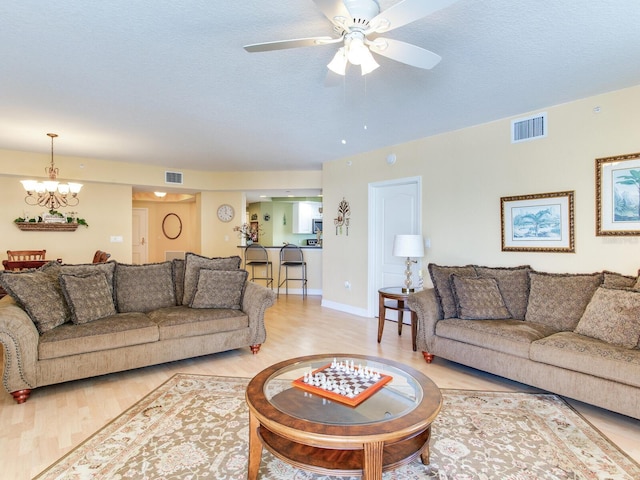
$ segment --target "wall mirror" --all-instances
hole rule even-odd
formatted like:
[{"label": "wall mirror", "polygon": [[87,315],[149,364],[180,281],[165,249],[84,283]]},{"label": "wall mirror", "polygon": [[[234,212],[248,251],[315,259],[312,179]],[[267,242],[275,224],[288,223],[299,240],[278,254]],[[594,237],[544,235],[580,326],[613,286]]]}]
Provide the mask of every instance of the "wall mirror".
[{"label": "wall mirror", "polygon": [[164,218],[162,224],[162,230],[164,235],[169,239],[177,239],[180,235],[182,231],[182,222],[180,218],[177,214],[173,213],[168,213]]}]

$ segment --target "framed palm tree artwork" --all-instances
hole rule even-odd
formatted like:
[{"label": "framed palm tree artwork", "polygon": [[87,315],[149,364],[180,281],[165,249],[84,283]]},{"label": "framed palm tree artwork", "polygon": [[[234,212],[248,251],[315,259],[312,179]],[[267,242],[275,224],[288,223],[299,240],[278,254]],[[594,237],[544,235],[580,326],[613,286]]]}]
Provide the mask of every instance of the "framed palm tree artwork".
[{"label": "framed palm tree artwork", "polygon": [[502,251],[529,252],[546,252],[575,253],[574,226],[574,191],[559,192],[514,196],[501,198],[501,219]]},{"label": "framed palm tree artwork", "polygon": [[611,235],[620,236],[629,235],[640,236],[640,153],[596,159],[596,235],[600,236]]}]

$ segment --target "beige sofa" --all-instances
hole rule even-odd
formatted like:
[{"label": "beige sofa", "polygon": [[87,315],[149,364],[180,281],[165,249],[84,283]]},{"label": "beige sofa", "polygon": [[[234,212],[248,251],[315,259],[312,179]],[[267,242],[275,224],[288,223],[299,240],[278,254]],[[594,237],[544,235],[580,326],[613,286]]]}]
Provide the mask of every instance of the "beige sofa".
[{"label": "beige sofa", "polygon": [[33,272],[0,272],[0,282],[10,295],[0,300],[0,342],[4,350],[3,386],[19,403],[26,402],[33,388],[249,346],[255,355],[266,338],[264,311],[276,301],[273,291],[255,283],[247,282],[247,272],[240,269],[240,257],[208,258],[188,252],[184,260],[142,265],[131,265],[114,262],[80,265],[62,265],[52,262]]},{"label": "beige sofa", "polygon": [[418,315],[418,330],[417,345],[429,363],[437,356],[623,414],[640,419],[640,282],[638,278],[610,272],[587,274],[556,274],[537,272],[527,266],[512,268],[493,268],[470,265],[457,267],[448,267],[429,264],[433,287],[412,294],[406,303]]}]

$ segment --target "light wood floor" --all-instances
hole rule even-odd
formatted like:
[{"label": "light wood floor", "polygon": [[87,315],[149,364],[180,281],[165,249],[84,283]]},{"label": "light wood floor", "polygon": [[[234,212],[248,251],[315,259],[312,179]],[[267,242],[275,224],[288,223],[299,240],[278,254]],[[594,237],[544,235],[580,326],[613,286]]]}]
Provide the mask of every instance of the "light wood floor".
[{"label": "light wood floor", "polygon": [[[442,388],[503,391],[536,391],[529,387],[439,359],[428,366],[420,353],[411,351],[410,327],[405,326],[402,336],[398,337],[395,323],[387,322],[381,344],[377,343],[377,319],[359,317],[320,307],[320,297],[309,297],[304,301],[298,295],[281,296],[276,305],[267,311],[267,340],[258,355],[252,355],[248,348],[209,356],[36,389],[27,403],[17,406],[8,393],[0,392],[0,479],[30,479],[176,373],[190,373],[250,377],[272,364],[290,357],[319,353],[345,353],[373,355],[393,359],[416,368],[430,377]],[[569,401],[577,410],[630,456],[640,463],[640,421],[635,420],[578,402]]]}]

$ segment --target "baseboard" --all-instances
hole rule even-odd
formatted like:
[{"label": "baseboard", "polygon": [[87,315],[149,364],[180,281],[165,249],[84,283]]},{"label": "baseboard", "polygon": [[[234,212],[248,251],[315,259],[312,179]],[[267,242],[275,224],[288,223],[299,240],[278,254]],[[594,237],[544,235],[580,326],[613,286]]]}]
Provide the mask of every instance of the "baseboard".
[{"label": "baseboard", "polygon": [[365,309],[358,308],[348,305],[330,301],[323,299],[321,303],[321,306],[347,313],[359,316],[364,317],[370,318],[369,312]]}]

